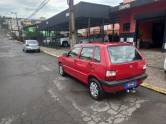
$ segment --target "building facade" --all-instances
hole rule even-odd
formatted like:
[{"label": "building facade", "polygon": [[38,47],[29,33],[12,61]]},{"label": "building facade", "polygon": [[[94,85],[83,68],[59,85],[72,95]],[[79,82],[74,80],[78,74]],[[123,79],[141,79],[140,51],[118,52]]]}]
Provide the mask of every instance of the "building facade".
[{"label": "building facade", "polygon": [[[166,0],[125,0],[117,6],[113,7],[106,5],[97,4],[93,3],[81,2],[75,5],[74,9],[75,13],[75,17],[76,27],[77,30],[82,29],[87,29],[89,35],[87,36],[91,35],[91,32],[104,34],[104,26],[109,25],[111,25],[110,31],[106,31],[112,35],[112,41],[114,41],[114,34],[118,35],[120,41],[128,42],[132,42],[136,44],[138,48],[154,48],[161,49],[166,52]],[[66,13],[68,13],[68,8],[60,13],[46,20],[39,24],[39,30],[42,31],[68,31],[69,29],[69,18],[67,18]],[[117,30],[116,25],[119,25]],[[98,27],[97,29],[91,27]],[[93,31],[90,30],[93,29]]]},{"label": "building facade", "polygon": [[114,8],[112,14],[111,12],[110,16],[116,13],[118,16],[116,17],[120,25],[120,40],[123,41],[134,42],[136,43],[138,47],[145,48],[161,48],[165,50],[166,50],[166,0],[134,0],[128,1],[130,0],[123,0],[125,1],[118,6]]}]

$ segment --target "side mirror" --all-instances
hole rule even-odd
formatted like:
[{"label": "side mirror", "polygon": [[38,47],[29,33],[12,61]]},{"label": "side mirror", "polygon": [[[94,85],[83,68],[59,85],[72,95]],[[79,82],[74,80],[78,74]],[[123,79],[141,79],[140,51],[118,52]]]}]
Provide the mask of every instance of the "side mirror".
[{"label": "side mirror", "polygon": [[70,53],[66,52],[62,54],[64,55],[62,56],[68,57],[70,55],[68,54]]}]

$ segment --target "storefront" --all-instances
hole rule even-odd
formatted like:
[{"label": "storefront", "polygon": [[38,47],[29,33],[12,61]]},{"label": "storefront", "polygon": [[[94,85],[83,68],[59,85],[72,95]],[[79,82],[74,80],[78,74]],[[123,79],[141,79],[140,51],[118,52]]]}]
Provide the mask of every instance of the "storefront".
[{"label": "storefront", "polygon": [[139,48],[159,48],[165,50],[166,50],[166,0],[135,0],[129,1],[123,0],[125,1],[118,6],[112,9],[110,16],[110,17],[112,21],[112,16],[117,19],[120,25],[120,41],[135,42]]}]

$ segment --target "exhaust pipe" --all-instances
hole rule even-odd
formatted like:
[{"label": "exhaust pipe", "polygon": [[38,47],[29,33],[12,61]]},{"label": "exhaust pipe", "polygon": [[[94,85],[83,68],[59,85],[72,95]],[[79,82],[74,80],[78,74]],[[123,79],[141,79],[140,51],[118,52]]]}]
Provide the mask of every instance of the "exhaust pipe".
[{"label": "exhaust pipe", "polygon": [[127,89],[126,92],[128,93],[132,92],[130,93],[136,93],[136,89],[134,88],[132,89]]}]

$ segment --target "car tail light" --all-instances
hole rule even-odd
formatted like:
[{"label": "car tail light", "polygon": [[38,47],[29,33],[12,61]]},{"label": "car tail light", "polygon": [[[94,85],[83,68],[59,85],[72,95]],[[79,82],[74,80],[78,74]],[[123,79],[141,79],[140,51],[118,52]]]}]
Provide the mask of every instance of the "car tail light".
[{"label": "car tail light", "polygon": [[147,69],[147,65],[144,65],[143,68],[145,71]]},{"label": "car tail light", "polygon": [[115,77],[116,75],[116,71],[106,71],[106,77]]}]

